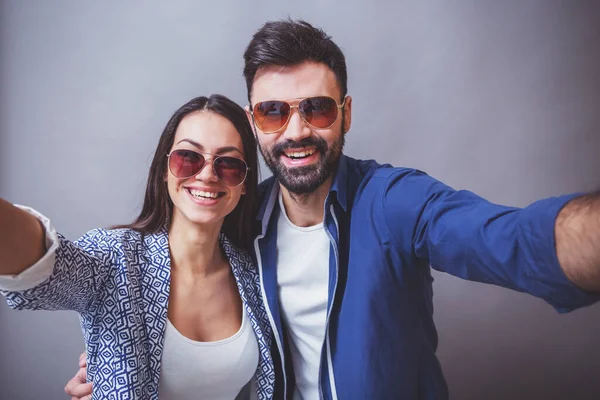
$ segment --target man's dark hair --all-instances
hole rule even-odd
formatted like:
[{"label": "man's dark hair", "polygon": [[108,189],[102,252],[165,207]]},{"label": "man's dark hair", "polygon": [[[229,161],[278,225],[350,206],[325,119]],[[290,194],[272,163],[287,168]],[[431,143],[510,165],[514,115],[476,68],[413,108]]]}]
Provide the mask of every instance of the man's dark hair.
[{"label": "man's dark hair", "polygon": [[254,79],[258,71],[262,68],[270,66],[280,66],[284,67],[298,65],[304,62],[311,61],[326,64],[335,74],[341,90],[341,101],[347,94],[347,74],[345,58],[341,50],[322,29],[316,28],[303,20],[283,20],[267,22],[255,33],[244,54],[244,69],[243,73],[246,81],[249,103]]}]

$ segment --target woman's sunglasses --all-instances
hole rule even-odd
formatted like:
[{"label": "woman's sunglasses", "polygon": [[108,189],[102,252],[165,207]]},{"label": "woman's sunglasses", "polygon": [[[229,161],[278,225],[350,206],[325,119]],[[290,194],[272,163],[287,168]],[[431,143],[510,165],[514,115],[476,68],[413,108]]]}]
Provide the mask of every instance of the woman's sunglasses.
[{"label": "woman's sunglasses", "polygon": [[291,105],[288,101],[273,100],[265,101],[256,103],[250,112],[256,125],[262,132],[267,134],[277,132],[287,125],[290,119],[293,108],[298,108],[299,114],[303,120],[311,126],[318,129],[325,129],[331,127],[338,117],[338,110],[344,107],[345,101],[339,106],[334,98],[326,96],[317,96],[301,99],[297,105]]},{"label": "woman's sunglasses", "polygon": [[[169,170],[175,177],[185,179],[197,175],[203,168],[207,161],[205,155],[213,155],[208,153],[203,154],[190,150],[179,149],[167,154]],[[238,158],[227,156],[216,156],[212,158],[212,167],[214,173],[222,183],[230,187],[240,186],[243,183],[247,175],[249,168],[245,161]]]}]

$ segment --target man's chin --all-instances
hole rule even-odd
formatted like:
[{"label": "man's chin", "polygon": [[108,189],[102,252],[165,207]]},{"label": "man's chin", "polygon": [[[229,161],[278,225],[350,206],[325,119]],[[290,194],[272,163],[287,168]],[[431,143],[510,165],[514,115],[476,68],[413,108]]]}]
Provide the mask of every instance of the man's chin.
[{"label": "man's chin", "polygon": [[319,164],[316,163],[314,164],[298,166],[287,166],[280,164],[278,169],[281,173],[281,175],[292,178],[301,178],[309,174],[316,174],[319,168]]},{"label": "man's chin", "polygon": [[301,195],[309,194],[315,191],[327,180],[328,176],[320,174],[315,174],[315,169],[313,168],[301,172],[299,167],[295,168],[293,172],[289,171],[282,173],[275,174],[275,177],[279,183],[283,185],[287,190],[294,194]]}]

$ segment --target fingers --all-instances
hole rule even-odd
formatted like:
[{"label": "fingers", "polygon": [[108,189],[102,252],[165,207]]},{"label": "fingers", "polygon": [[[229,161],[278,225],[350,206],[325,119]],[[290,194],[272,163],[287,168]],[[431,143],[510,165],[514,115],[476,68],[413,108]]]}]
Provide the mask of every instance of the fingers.
[{"label": "fingers", "polygon": [[87,368],[84,367],[79,369],[75,377],[76,378],[78,379],[80,383],[86,383],[87,372]]},{"label": "fingers", "polygon": [[85,400],[93,398],[91,394],[92,392],[92,383],[88,383],[82,384],[80,383],[75,386],[69,387],[69,383],[66,388],[65,386],[65,391],[68,395],[72,396],[72,399],[81,400]]},{"label": "fingers", "polygon": [[84,351],[79,357],[79,367],[82,368],[86,367],[87,365],[86,353]]},{"label": "fingers", "polygon": [[67,384],[64,389],[67,394],[78,399],[86,397],[83,396],[91,396],[92,392],[92,383],[86,383],[86,368],[81,368],[77,373]]},{"label": "fingers", "polygon": [[92,396],[92,383],[86,383],[87,368],[87,364],[86,353],[84,352],[79,355],[79,363],[80,368],[76,374],[67,384],[64,389],[67,394],[71,396],[71,400],[91,400]]}]

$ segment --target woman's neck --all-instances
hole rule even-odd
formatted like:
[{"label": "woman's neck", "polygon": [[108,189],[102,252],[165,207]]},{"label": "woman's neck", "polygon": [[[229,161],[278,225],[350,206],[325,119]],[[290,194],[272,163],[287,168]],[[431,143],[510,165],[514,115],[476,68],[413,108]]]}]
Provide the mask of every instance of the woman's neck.
[{"label": "woman's neck", "polygon": [[174,217],[169,230],[169,247],[171,255],[171,268],[186,272],[198,277],[205,277],[221,269],[224,265],[225,257],[220,247],[219,238],[222,223],[216,224],[210,226],[202,225],[202,226]]}]

